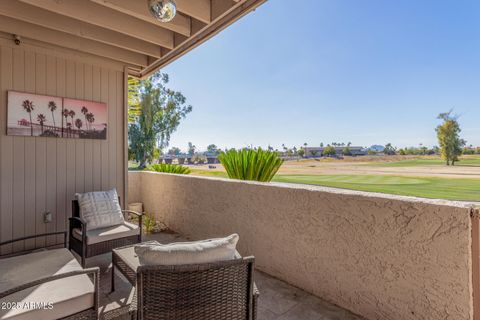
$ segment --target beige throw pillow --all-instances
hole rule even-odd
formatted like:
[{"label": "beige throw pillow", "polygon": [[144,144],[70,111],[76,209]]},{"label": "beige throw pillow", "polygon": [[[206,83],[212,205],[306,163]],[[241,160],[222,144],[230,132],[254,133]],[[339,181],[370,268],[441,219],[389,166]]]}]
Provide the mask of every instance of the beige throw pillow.
[{"label": "beige throw pillow", "polygon": [[227,237],[191,242],[181,242],[169,244],[142,243],[135,246],[135,252],[139,259],[140,265],[179,265],[209,263],[228,260],[232,260],[236,258],[236,245],[239,239],[238,234],[233,234]]},{"label": "beige throw pillow", "polygon": [[117,193],[115,189],[109,191],[91,192],[82,194],[78,193],[74,196],[78,200],[80,211],[80,216],[87,224],[87,229],[92,230],[117,225],[124,223],[124,218],[121,209]]}]

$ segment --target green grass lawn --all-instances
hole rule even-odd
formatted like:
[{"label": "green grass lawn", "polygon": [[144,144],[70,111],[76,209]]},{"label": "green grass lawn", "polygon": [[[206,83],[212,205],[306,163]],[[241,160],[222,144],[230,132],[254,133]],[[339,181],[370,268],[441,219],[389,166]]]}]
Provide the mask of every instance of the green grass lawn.
[{"label": "green grass lawn", "polygon": [[[390,162],[373,162],[366,164],[370,166],[387,167],[407,167],[430,166],[436,166],[445,165],[445,161],[438,159],[412,159],[410,160],[406,160]],[[470,157],[462,159],[454,165],[456,166],[467,166],[480,167],[480,157]]]},{"label": "green grass lawn", "polygon": [[392,176],[370,175],[277,175],[273,180],[278,182],[297,183],[316,185],[373,192],[378,192],[392,194],[430,198],[436,198],[453,200],[476,201],[480,201],[480,179],[459,179],[428,177],[412,177]]},{"label": "green grass lawn", "polygon": [[[480,201],[480,179],[458,179],[446,178],[424,177],[387,176],[385,175],[276,175],[272,181],[290,183],[316,185],[339,188],[382,193],[430,198],[470,201]],[[219,177],[227,178],[226,173],[217,171],[197,170],[191,174],[197,175]]]},{"label": "green grass lawn", "polygon": [[228,178],[228,176],[226,172],[216,171],[201,170],[193,168],[192,169],[192,175],[202,176],[206,176],[224,178]]}]

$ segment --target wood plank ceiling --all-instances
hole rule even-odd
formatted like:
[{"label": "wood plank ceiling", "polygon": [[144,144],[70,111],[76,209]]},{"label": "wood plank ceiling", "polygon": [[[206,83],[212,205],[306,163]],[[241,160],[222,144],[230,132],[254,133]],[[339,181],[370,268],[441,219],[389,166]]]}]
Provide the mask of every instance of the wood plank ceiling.
[{"label": "wood plank ceiling", "polygon": [[0,31],[15,36],[39,41],[116,60],[126,64],[131,75],[141,78],[168,64],[210,38],[265,2],[267,0],[175,0],[177,5],[177,15],[171,22],[162,23],[151,16],[148,9],[148,0],[0,0]]}]

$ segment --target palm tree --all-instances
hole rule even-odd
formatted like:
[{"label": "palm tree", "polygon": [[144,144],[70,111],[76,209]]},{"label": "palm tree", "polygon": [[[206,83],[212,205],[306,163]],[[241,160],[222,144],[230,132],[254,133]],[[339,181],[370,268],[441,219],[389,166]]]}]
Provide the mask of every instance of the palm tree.
[{"label": "palm tree", "polygon": [[33,101],[26,99],[28,100],[24,100],[22,104],[23,107],[26,112],[29,113],[30,120],[31,132],[31,136],[33,136],[33,129],[32,116],[31,114],[34,109]]},{"label": "palm tree", "polygon": [[78,129],[79,130],[82,128],[83,124],[82,120],[80,119],[76,119],[75,124],[75,125]]},{"label": "palm tree", "polygon": [[44,131],[44,123],[46,122],[46,118],[44,114],[39,114],[37,117],[37,122],[41,123],[40,124],[41,128],[42,135]]},{"label": "palm tree", "polygon": [[[85,124],[89,124],[88,123],[86,115],[88,114],[88,110],[84,105],[81,109],[81,112],[84,116],[85,120]],[[88,126],[87,129],[88,131]]]},{"label": "palm tree", "polygon": [[[69,117],[69,110],[65,108],[62,112],[63,117],[65,118],[65,122],[66,122],[68,117]],[[62,138],[64,135],[64,127],[62,122]]]},{"label": "palm tree", "polygon": [[74,118],[76,114],[75,111],[71,110],[69,112],[69,116],[71,117],[72,121],[71,123],[73,124],[74,122]]},{"label": "palm tree", "polygon": [[54,132],[56,128],[56,127],[54,115],[54,111],[57,109],[57,106],[55,102],[54,101],[50,101],[48,104],[48,107],[52,114],[53,123],[54,127]]},{"label": "palm tree", "polygon": [[93,112],[92,114],[91,112],[86,115],[87,120],[90,125],[90,129],[91,131],[91,127],[94,122],[95,122],[95,118]]},{"label": "palm tree", "polygon": [[72,130],[72,125],[71,123],[67,123],[66,125],[68,134],[67,133],[67,137],[70,136],[71,128]]}]

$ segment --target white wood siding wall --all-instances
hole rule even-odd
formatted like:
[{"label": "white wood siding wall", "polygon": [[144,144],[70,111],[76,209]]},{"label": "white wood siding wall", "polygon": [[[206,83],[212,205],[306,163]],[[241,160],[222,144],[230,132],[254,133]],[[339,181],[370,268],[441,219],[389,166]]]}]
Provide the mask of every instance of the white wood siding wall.
[{"label": "white wood siding wall", "polygon": [[[0,241],[47,232],[66,230],[68,218],[71,214],[71,201],[75,193],[108,189],[116,187],[123,202],[125,197],[125,149],[124,66],[110,61],[57,48],[48,48],[34,43],[17,46],[10,40],[0,38]],[[11,90],[104,102],[108,104],[108,127],[107,140],[75,140],[56,138],[26,137],[6,136],[7,90]],[[57,241],[53,238],[43,239],[16,244],[12,250],[18,250],[26,247],[50,245]],[[43,223],[43,214],[48,211],[52,213],[53,221],[47,224]],[[8,253],[13,247],[5,247],[1,253]]]}]

